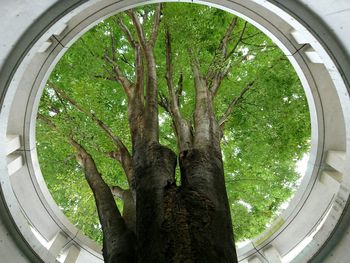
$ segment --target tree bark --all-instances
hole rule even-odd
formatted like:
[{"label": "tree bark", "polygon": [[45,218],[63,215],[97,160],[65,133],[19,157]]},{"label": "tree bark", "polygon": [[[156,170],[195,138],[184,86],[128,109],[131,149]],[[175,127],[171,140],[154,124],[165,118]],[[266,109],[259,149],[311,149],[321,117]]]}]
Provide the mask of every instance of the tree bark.
[{"label": "tree bark", "polygon": [[136,207],[133,195],[133,193],[130,189],[126,190],[125,190],[118,186],[112,186],[111,189],[113,196],[118,198],[122,200],[123,202],[123,211],[122,215],[125,222],[129,229],[135,233],[136,229]]},{"label": "tree bark", "polygon": [[85,177],[94,195],[96,206],[103,232],[103,255],[105,263],[127,263],[136,261],[135,252],[135,234],[129,229],[119,211],[117,207],[109,186],[105,183],[97,169],[96,165],[91,155],[78,142],[71,138],[68,140],[72,146],[76,149],[77,155],[77,160],[84,169]]},{"label": "tree bark", "polygon": [[145,143],[137,148],[134,155],[134,170],[136,186],[136,216],[137,220],[136,224],[137,248],[137,254],[138,262],[143,263],[149,262],[156,263],[170,262],[166,255],[164,245],[164,236],[162,231],[162,227],[164,223],[164,196],[168,187],[175,186],[175,178],[176,156],[171,150],[157,143]]},{"label": "tree bark", "polygon": [[[173,122],[175,134],[176,134],[178,147],[179,151],[181,152],[190,148],[191,148],[193,140],[192,136],[191,129],[189,122],[183,118],[180,111],[179,98],[182,95],[175,91],[173,79],[173,67],[172,58],[171,39],[171,35],[168,28],[165,33],[166,41],[166,74],[165,78],[166,78],[169,96],[169,101],[168,105],[167,110],[171,116]],[[182,85],[182,75],[180,78],[179,85]],[[178,88],[181,89],[181,87]]]},{"label": "tree bark", "polygon": [[202,148],[195,148],[180,154],[181,183],[181,195],[184,206],[188,214],[189,235],[191,239],[191,243],[193,262],[237,262],[230,212],[224,180],[224,173],[221,152],[216,148],[211,146],[207,146]]},{"label": "tree bark", "polygon": [[207,147],[188,150],[180,154],[181,186],[176,186],[174,176],[176,161],[174,153],[159,144],[152,144],[140,149],[135,157],[135,170],[137,205],[137,226],[136,230],[138,246],[137,253],[138,262],[147,263],[160,262],[209,262],[238,262],[235,249],[230,212],[225,188],[222,158],[220,153],[214,147]]}]

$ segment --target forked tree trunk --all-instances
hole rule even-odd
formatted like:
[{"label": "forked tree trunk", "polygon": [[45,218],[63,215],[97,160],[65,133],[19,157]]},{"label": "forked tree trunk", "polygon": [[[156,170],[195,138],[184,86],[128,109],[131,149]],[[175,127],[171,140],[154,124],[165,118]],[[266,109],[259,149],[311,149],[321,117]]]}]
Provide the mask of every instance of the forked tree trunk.
[{"label": "forked tree trunk", "polygon": [[137,251],[138,262],[146,263],[183,262],[237,262],[229,207],[224,182],[222,157],[220,153],[209,147],[198,149],[191,149],[180,154],[181,177],[182,183],[178,188],[175,183],[176,155],[168,149],[158,144],[151,144],[139,149],[134,157],[137,203],[137,224],[136,233],[138,246]]},{"label": "forked tree trunk", "polygon": [[[165,263],[169,262],[232,263],[237,262],[231,219],[224,180],[224,172],[220,146],[221,132],[213,111],[213,99],[220,83],[225,74],[217,74],[215,87],[208,87],[208,80],[201,75],[199,62],[191,50],[191,56],[195,89],[195,108],[193,116],[193,125],[181,116],[179,101],[179,91],[174,88],[171,52],[171,40],[169,30],[166,34],[166,56],[167,72],[166,76],[169,95],[169,99],[164,99],[164,105],[172,119],[180,153],[179,160],[181,175],[181,186],[176,185],[175,173],[177,162],[177,154],[159,143],[158,96],[158,87],[156,65],[153,48],[157,37],[161,14],[161,8],[159,4],[156,9],[152,33],[147,36],[136,13],[131,10],[127,12],[133,23],[137,37],[136,40],[121,19],[118,23],[135,52],[135,84],[123,75],[116,62],[106,55],[105,59],[112,65],[116,80],[124,87],[128,100],[128,115],[132,144],[132,153],[131,155],[117,137],[111,135],[110,129],[89,112],[88,115],[112,138],[119,150],[121,164],[127,176],[129,185],[128,196],[120,195],[124,202],[124,218],[115,206],[112,194],[100,175],[90,155],[83,153],[94,167],[93,172],[86,170],[86,176],[96,197],[96,201],[104,236],[104,258],[107,263]],[[236,23],[234,19],[230,25],[227,36],[231,33]],[[226,54],[226,37],[221,47]],[[136,202],[136,217],[132,214]],[[107,209],[107,203],[113,208]],[[77,104],[70,100],[71,104]],[[96,186],[95,181],[100,182]]]}]

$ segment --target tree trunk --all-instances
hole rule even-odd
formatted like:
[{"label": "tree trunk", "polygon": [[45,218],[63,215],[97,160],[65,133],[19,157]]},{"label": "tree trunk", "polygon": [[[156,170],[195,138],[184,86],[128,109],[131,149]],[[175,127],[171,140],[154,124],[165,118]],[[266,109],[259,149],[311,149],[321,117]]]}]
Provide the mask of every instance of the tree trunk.
[{"label": "tree trunk", "polygon": [[230,212],[224,180],[224,173],[221,152],[217,150],[213,147],[209,146],[204,148],[195,148],[180,154],[181,182],[182,180],[181,192],[181,196],[184,208],[187,212],[189,233],[192,253],[192,262],[237,262]]},{"label": "tree trunk", "polygon": [[141,144],[136,150],[134,156],[134,170],[136,186],[136,225],[137,247],[137,254],[138,262],[147,262],[158,263],[169,262],[164,252],[164,244],[162,228],[164,221],[164,196],[168,187],[175,186],[175,179],[176,155],[169,149],[157,143]]},{"label": "tree trunk", "polygon": [[138,149],[135,153],[134,161],[136,186],[137,206],[137,224],[136,233],[138,245],[137,252],[138,262],[146,263],[181,262],[237,262],[229,207],[225,188],[222,158],[220,152],[210,147],[188,150],[180,154],[181,186],[176,186],[175,179],[176,156],[172,151],[158,144],[151,144]]}]

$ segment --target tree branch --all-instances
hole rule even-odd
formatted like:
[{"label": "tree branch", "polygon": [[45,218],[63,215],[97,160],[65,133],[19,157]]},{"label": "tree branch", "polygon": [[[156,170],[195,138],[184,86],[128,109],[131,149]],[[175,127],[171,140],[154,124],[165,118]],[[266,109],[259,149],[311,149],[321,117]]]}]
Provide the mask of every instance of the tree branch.
[{"label": "tree branch", "polygon": [[99,79],[107,80],[112,81],[114,81],[115,83],[116,79],[115,78],[102,75],[98,74],[99,75],[95,75],[94,78]]},{"label": "tree branch", "polygon": [[228,41],[233,31],[237,24],[237,17],[234,17],[231,21],[222,40],[220,46],[220,47],[222,51],[222,54],[225,58],[227,54],[227,47]]},{"label": "tree branch", "polygon": [[116,197],[122,200],[123,202],[123,217],[125,221],[129,228],[130,229],[134,232],[135,232],[136,228],[136,209],[135,202],[133,198],[132,193],[129,189],[125,190],[118,186],[113,186],[111,187],[110,188],[112,193],[114,197]]},{"label": "tree branch", "polygon": [[162,93],[160,91],[159,95],[159,99],[158,103],[160,107],[161,106],[165,111],[171,115],[172,115],[172,113],[169,101],[167,97]]},{"label": "tree branch", "polygon": [[195,147],[212,144],[213,142],[211,139],[214,132],[213,127],[215,119],[213,114],[211,100],[209,96],[209,91],[207,87],[206,83],[201,75],[200,70],[199,62],[197,57],[192,53],[192,50],[189,50],[191,61],[194,80],[196,94],[195,95],[194,125],[195,134],[194,135],[194,143]]},{"label": "tree branch", "polygon": [[[126,244],[129,248],[129,250],[134,250],[135,240],[132,232],[135,232],[136,213],[136,209],[131,191],[129,190],[124,190],[116,186],[111,188],[105,183],[100,174],[92,157],[81,144],[76,141],[71,135],[67,136],[67,140],[76,151],[76,160],[84,170],[85,177],[94,195],[101,225],[102,225],[104,242],[103,252],[105,260],[113,253],[116,251],[121,254],[129,252],[124,251]],[[48,118],[39,113],[38,112],[37,118],[53,129],[58,131],[58,127]],[[123,216],[122,218],[114,200],[113,195],[118,196],[119,194],[124,203]],[[121,246],[123,246],[123,250],[119,250]],[[116,247],[116,237],[118,242]],[[135,253],[131,251],[132,255]],[[112,242],[114,245],[109,244]]]},{"label": "tree branch", "polygon": [[110,32],[111,46],[112,60],[115,61],[116,61],[116,45],[115,36],[111,28],[110,30]]},{"label": "tree branch", "polygon": [[132,187],[134,178],[133,179],[132,163],[132,159],[130,154],[128,150],[120,138],[114,134],[110,128],[103,121],[99,119],[92,113],[86,110],[73,99],[68,96],[65,92],[56,85],[51,82],[48,82],[51,88],[53,88],[61,97],[67,101],[81,112],[83,113],[93,120],[106,134],[113,142],[119,150],[121,155],[121,163],[128,180],[129,186]]},{"label": "tree branch", "polygon": [[178,147],[180,151],[188,150],[192,144],[192,136],[191,132],[190,127],[187,121],[183,119],[179,107],[179,97],[182,92],[183,79],[182,74],[180,76],[178,89],[179,90],[175,91],[173,80],[173,67],[172,58],[171,39],[171,35],[169,29],[166,29],[166,74],[165,78],[166,78],[169,96],[169,100],[166,105],[167,107],[173,122],[175,129],[175,133],[178,139]]},{"label": "tree branch", "polygon": [[160,4],[158,4],[155,11],[155,16],[153,25],[152,30],[151,37],[150,35],[149,45],[154,46],[154,45],[156,41],[159,29],[161,13],[162,5]]},{"label": "tree branch", "polygon": [[177,101],[177,102],[179,109],[181,104],[180,101],[180,97],[182,96],[183,88],[183,75],[181,72],[180,75],[178,82],[176,92],[175,90]]},{"label": "tree branch", "polygon": [[103,255],[106,262],[115,262],[116,259],[126,258],[133,259],[135,255],[135,237],[128,227],[115,203],[113,196],[109,187],[102,178],[91,155],[86,151],[84,147],[71,137],[69,139],[70,144],[74,147],[77,153],[77,159],[84,170],[85,177],[94,195],[98,213],[103,232]]},{"label": "tree branch", "polygon": [[113,70],[116,75],[115,78],[122,86],[125,92],[128,97],[132,96],[132,92],[131,90],[133,86],[133,83],[126,77],[123,74],[118,66],[115,61],[106,55],[104,57],[106,61],[112,65]]},{"label": "tree branch", "polygon": [[90,48],[85,41],[83,37],[82,37],[79,39],[81,42],[93,57],[97,57],[95,54]]},{"label": "tree branch", "polygon": [[234,46],[229,53],[225,56],[225,60],[226,60],[235,52],[243,37],[248,24],[247,20],[244,24],[244,25],[239,37]]},{"label": "tree branch", "polygon": [[227,75],[232,66],[230,61],[226,62],[227,51],[227,47],[233,31],[237,25],[238,18],[234,17],[231,21],[221,41],[217,51],[213,58],[208,70],[206,77],[206,81],[212,93],[212,96],[215,97],[220,86],[223,80]]},{"label": "tree branch", "polygon": [[37,119],[42,121],[48,126],[52,129],[57,130],[57,127],[50,119],[43,115],[39,113],[37,113]]},{"label": "tree branch", "polygon": [[146,41],[145,36],[142,25],[141,24],[138,17],[133,10],[132,11],[131,9],[127,11],[127,13],[132,20],[133,22],[134,28],[135,26],[136,31],[139,41],[139,42],[143,49],[145,49],[147,44]]},{"label": "tree branch", "polygon": [[263,34],[262,31],[258,31],[260,32],[257,32],[247,36],[248,37],[243,37],[242,40],[246,40],[254,37],[258,35]]},{"label": "tree branch", "polygon": [[138,43],[135,47],[135,56],[136,76],[136,93],[141,104],[142,105],[144,105],[144,70],[143,55],[142,50],[139,44]]},{"label": "tree branch", "polygon": [[220,70],[217,72],[216,72],[211,85],[211,90],[213,98],[215,97],[220,87],[222,82],[229,72],[232,67],[231,61],[229,61],[225,68]]},{"label": "tree branch", "polygon": [[171,36],[168,28],[166,31],[166,74],[165,76],[167,84],[169,94],[170,98],[171,108],[172,114],[180,115],[179,109],[178,100],[174,87],[173,82],[173,68],[172,59],[171,40]]},{"label": "tree branch", "polygon": [[[158,111],[158,86],[157,79],[156,64],[154,55],[153,50],[153,46],[148,44],[141,24],[138,17],[132,9],[126,12],[131,18],[135,27],[138,38],[146,59],[147,78],[146,93],[146,99],[144,111],[144,116],[143,120],[144,126],[144,136],[145,140],[151,142],[159,142],[159,134]],[[157,32],[158,25],[154,25]],[[155,24],[159,23],[156,18],[156,22]]]},{"label": "tree branch", "polygon": [[245,94],[247,92],[251,89],[255,82],[256,81],[252,81],[242,89],[239,95],[232,100],[222,117],[220,118],[218,123],[220,127],[223,127],[224,124],[228,119],[232,113],[235,107],[241,100]]},{"label": "tree branch", "polygon": [[135,69],[135,65],[131,64],[126,57],[125,54],[121,54],[120,60],[125,63],[125,64],[129,66],[133,69]]},{"label": "tree branch", "polygon": [[133,49],[134,47],[135,49],[135,44],[136,42],[133,37],[128,27],[125,25],[120,17],[114,19],[115,22],[123,32],[127,40]]},{"label": "tree branch", "polygon": [[125,190],[118,186],[111,186],[110,188],[113,195],[113,196],[118,198],[122,200],[125,198],[123,197],[125,193],[128,190]]},{"label": "tree branch", "polygon": [[244,40],[241,40],[241,43],[248,46],[252,46],[260,49],[269,48],[273,49],[276,48],[278,47],[274,45],[264,45],[266,44],[259,45],[245,42]]}]

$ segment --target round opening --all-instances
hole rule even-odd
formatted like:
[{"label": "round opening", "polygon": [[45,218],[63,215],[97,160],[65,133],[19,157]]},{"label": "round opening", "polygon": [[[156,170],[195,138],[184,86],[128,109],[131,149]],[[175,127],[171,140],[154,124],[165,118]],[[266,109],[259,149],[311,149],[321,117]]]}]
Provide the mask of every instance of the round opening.
[{"label": "round opening", "polygon": [[[296,189],[301,177],[296,168],[298,162],[299,169],[307,163],[310,138],[310,127],[309,112],[302,86],[288,59],[269,38],[249,23],[229,13],[208,6],[185,3],[168,3],[162,5],[162,16],[157,40],[154,49],[158,79],[160,142],[178,154],[176,131],[173,125],[174,121],[169,103],[171,99],[165,76],[170,73],[166,61],[166,55],[172,56],[172,76],[177,94],[181,117],[193,124],[194,94],[193,76],[188,48],[198,46],[192,51],[199,61],[200,69],[210,90],[217,89],[214,101],[215,114],[223,133],[221,144],[229,200],[236,243],[256,238],[262,233],[282,209],[288,207],[288,200]],[[129,188],[119,153],[109,135],[110,131],[130,149],[131,144],[127,108],[133,106],[126,96],[120,76],[135,84],[137,68],[133,48],[126,37],[136,39],[135,28],[125,12],[104,20],[86,33],[72,45],[55,67],[46,85],[37,116],[37,146],[42,172],[51,194],[58,205],[75,226],[92,239],[102,244],[102,231],[100,227],[92,193],[84,177],[83,168],[78,165],[75,152],[68,140],[71,136],[89,151],[104,179],[112,187]],[[154,20],[155,5],[146,5],[135,10],[141,20],[145,36],[150,35],[150,26]],[[171,51],[165,50],[168,31]],[[116,196],[119,209],[123,212],[123,202]],[[132,37],[121,30],[126,26]],[[110,127],[107,132],[101,122]],[[215,86],[214,81],[221,81],[220,85]],[[219,73],[227,77],[216,77]],[[116,67],[122,73],[115,73]]]},{"label": "round opening", "polygon": [[[318,252],[318,244],[323,244],[329,236],[328,227],[332,229],[340,217],[349,193],[348,188],[343,185],[342,176],[345,168],[341,160],[345,160],[347,136],[346,129],[349,125],[348,117],[344,118],[349,109],[349,101],[344,83],[334,63],[322,46],[301,24],[288,14],[267,2],[259,4],[250,2],[243,5],[232,2],[217,3],[213,1],[208,4],[225,9],[238,15],[255,25],[273,39],[289,58],[301,80],[309,103],[312,129],[310,159],[305,177],[291,204],[271,226],[268,230],[238,251],[240,260],[255,257],[266,257],[276,252],[280,257],[287,257],[293,252],[300,250],[297,246],[308,237],[313,237],[308,249],[298,256],[307,260]],[[59,254],[75,255],[75,262],[97,262],[102,259],[98,247],[72,226],[59,210],[49,194],[41,175],[37,159],[34,136],[36,111],[43,86],[46,81],[48,74],[67,48],[80,36],[100,20],[114,13],[133,7],[131,3],[115,3],[92,1],[74,9],[72,13],[69,8],[60,14],[61,19],[54,21],[53,25],[41,33],[24,57],[8,83],[1,114],[1,133],[6,140],[5,147],[1,148],[1,160],[5,169],[1,176],[2,191],[15,224],[30,246],[41,259],[55,257]],[[28,223],[47,243],[47,247],[50,253],[43,252],[39,243],[33,238]],[[322,230],[316,231],[322,224],[327,226]]]}]

